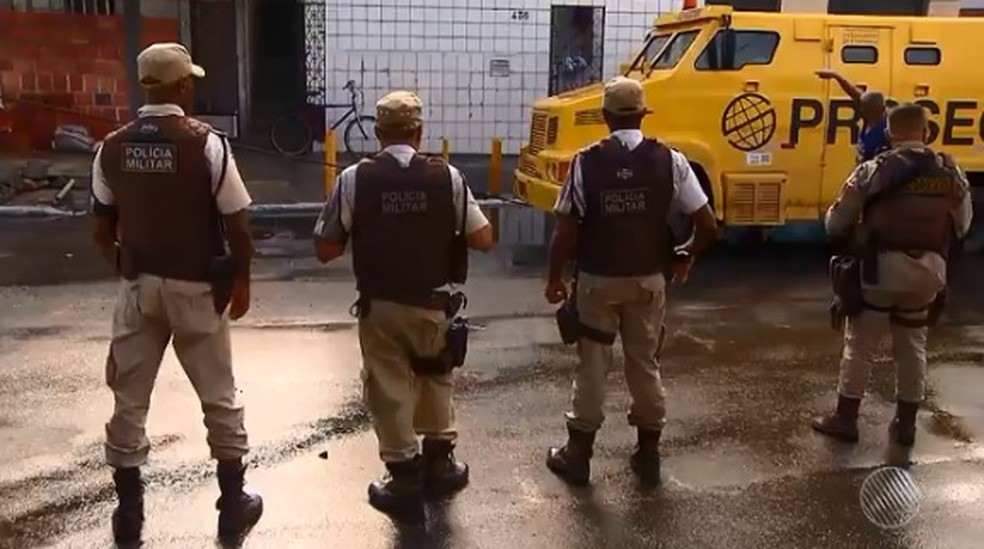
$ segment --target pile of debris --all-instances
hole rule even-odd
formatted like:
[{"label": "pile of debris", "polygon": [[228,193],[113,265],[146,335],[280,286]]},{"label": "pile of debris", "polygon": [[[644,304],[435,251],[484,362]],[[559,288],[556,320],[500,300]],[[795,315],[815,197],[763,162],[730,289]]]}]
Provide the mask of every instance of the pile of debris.
[{"label": "pile of debris", "polygon": [[85,208],[84,204],[77,204],[79,198],[70,196],[72,189],[81,190],[88,185],[88,181],[77,174],[80,169],[74,165],[84,166],[84,158],[72,163],[67,167],[62,163],[58,163],[47,160],[32,159],[25,161],[0,161],[0,205],[15,203],[19,205],[39,205],[70,209]]}]

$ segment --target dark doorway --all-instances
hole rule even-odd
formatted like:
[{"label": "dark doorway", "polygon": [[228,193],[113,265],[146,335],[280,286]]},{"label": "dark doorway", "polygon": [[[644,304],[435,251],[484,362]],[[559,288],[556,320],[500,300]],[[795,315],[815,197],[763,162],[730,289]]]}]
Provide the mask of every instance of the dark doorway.
[{"label": "dark doorway", "polygon": [[239,58],[237,49],[236,4],[233,0],[220,0],[207,2],[190,2],[192,55],[196,62],[205,69],[207,77],[196,83],[195,91],[196,99],[195,112],[200,115],[227,116],[235,117],[239,110]]},{"label": "dark doorway", "polygon": [[831,14],[896,15],[910,15],[923,16],[927,14],[928,8],[928,0],[867,0],[863,2],[856,0],[829,0],[828,11]]},{"label": "dark doorway", "polygon": [[[254,5],[251,52],[253,61],[251,79],[252,98],[250,130],[264,133],[276,117],[303,103],[306,95],[305,56],[305,3],[324,4],[324,0],[258,0]],[[322,22],[325,13],[322,8]]]},{"label": "dark doorway", "polygon": [[737,11],[777,12],[781,12],[781,0],[705,0],[705,4],[710,5],[730,5]]},{"label": "dark doorway", "polygon": [[605,7],[584,6],[553,6],[551,10],[550,74],[548,94],[553,95],[600,81],[602,77],[604,60],[603,53]]}]

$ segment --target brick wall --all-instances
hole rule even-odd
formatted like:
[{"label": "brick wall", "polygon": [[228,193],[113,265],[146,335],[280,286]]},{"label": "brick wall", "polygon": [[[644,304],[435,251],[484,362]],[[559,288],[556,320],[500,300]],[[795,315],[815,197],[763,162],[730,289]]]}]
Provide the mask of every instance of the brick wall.
[{"label": "brick wall", "polygon": [[[23,12],[0,9],[0,88],[6,109],[0,112],[0,151],[48,150],[54,129],[61,124],[76,124],[86,126],[95,139],[99,139],[129,117],[129,93],[123,54],[124,44],[123,22],[120,17],[41,12]],[[141,23],[142,45],[160,41],[178,41],[179,27],[177,18],[143,18]]]}]

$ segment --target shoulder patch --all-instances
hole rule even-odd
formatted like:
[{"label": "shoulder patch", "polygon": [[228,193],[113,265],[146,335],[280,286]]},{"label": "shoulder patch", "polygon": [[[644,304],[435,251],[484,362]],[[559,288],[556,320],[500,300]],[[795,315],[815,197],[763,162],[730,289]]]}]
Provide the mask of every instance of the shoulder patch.
[{"label": "shoulder patch", "polygon": [[182,118],[183,123],[187,129],[188,129],[197,136],[204,136],[212,132],[216,132],[216,130],[210,125],[204,122],[187,116]]}]

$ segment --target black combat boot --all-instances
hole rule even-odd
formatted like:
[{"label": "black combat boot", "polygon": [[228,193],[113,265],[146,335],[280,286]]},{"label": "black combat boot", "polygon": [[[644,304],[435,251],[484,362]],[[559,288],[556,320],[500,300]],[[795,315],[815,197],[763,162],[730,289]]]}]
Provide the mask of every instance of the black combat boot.
[{"label": "black combat boot", "polygon": [[455,442],[447,440],[437,440],[425,438],[423,442],[424,476],[425,489],[428,495],[439,497],[449,495],[462,489],[469,483],[469,468],[466,463],[459,462],[455,459],[454,452]]},{"label": "black combat boot", "polygon": [[370,484],[368,489],[369,503],[378,510],[391,515],[411,517],[423,512],[423,492],[424,488],[423,461],[419,455],[408,461],[386,463],[388,474],[381,479]]},{"label": "black combat boot", "polygon": [[661,435],[661,430],[646,429],[638,428],[638,442],[637,447],[630,460],[632,470],[636,473],[644,485],[654,485],[659,483],[660,477],[660,462],[659,443]]},{"label": "black combat boot", "polygon": [[569,438],[567,443],[564,447],[558,448],[554,447],[549,449],[546,464],[549,469],[568,483],[575,485],[588,485],[590,478],[590,460],[593,454],[593,447],[595,436],[594,432],[581,431],[568,427]]},{"label": "black combat boot", "polygon": [[244,482],[245,466],[239,458],[232,460],[219,460],[217,466],[217,476],[221,494],[216,503],[216,507],[219,512],[218,527],[218,534],[221,539],[233,539],[238,538],[247,533],[259,520],[263,512],[263,499],[257,494],[243,491]]},{"label": "black combat boot", "polygon": [[112,515],[112,523],[114,539],[118,545],[125,546],[139,544],[141,540],[142,527],[144,522],[143,503],[143,485],[139,468],[119,468],[114,471],[113,478],[118,499],[118,505]]},{"label": "black combat boot", "polygon": [[916,430],[916,421],[919,404],[915,403],[898,400],[897,405],[896,414],[890,426],[890,438],[903,447],[910,448],[914,445]]},{"label": "black combat boot", "polygon": [[861,400],[856,398],[850,398],[839,394],[836,412],[828,416],[817,418],[812,422],[812,428],[822,434],[846,442],[855,443],[859,439],[857,422],[858,416],[858,410]]}]

